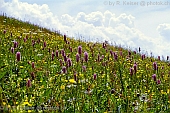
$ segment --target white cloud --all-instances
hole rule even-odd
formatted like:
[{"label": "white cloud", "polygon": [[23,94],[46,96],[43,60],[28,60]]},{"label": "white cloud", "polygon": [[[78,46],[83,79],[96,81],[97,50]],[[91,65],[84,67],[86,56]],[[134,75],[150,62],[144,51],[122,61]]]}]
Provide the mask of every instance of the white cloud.
[{"label": "white cloud", "polygon": [[73,26],[75,23],[74,18],[67,14],[65,14],[61,16],[60,21],[61,21],[63,25],[69,26]]},{"label": "white cloud", "polygon": [[[86,39],[84,40],[97,41],[104,41],[106,40],[113,43],[116,42],[116,44],[120,44],[127,47],[136,48],[140,47],[148,51],[152,51],[154,54],[159,55],[168,55],[169,52],[170,54],[170,50],[166,48],[166,47],[170,46],[170,44],[166,42],[162,43],[164,40],[159,37],[155,38],[149,37],[150,36],[145,36],[140,30],[135,27],[135,17],[129,14],[123,13],[118,16],[117,16],[113,13],[109,11],[108,10],[103,13],[99,11],[88,13],[90,14],[85,14],[84,12],[80,12],[75,16],[71,16],[68,14],[64,14],[60,17],[58,17],[51,12],[49,7],[45,4],[41,5],[35,4],[29,4],[25,2],[19,2],[18,0],[14,0],[11,2],[5,2],[1,0],[0,1],[0,9],[1,11],[6,13],[11,16],[27,21],[28,19],[31,23],[35,23],[48,28],[59,30],[63,33],[65,33],[68,31],[69,36],[76,36],[75,34],[79,33],[80,34]],[[157,28],[161,35],[162,36],[166,37],[170,35],[170,25],[168,24],[160,24]]]},{"label": "white cloud", "polygon": [[159,30],[160,35],[164,37],[167,41],[169,41],[170,35],[170,24],[169,24],[163,23],[165,24],[160,24],[157,28],[158,32]]},{"label": "white cloud", "polygon": [[86,15],[85,13],[81,12],[77,14],[76,20],[82,21],[83,22],[87,22],[89,24],[93,24],[95,26],[103,26],[103,21],[104,17],[102,13],[98,11],[97,12],[93,12],[89,14]]},{"label": "white cloud", "polygon": [[114,21],[115,15],[116,14],[114,14],[107,10],[107,11],[104,12],[104,26],[107,27],[110,25],[110,26],[113,25],[115,24],[110,21],[112,21],[112,17]]}]

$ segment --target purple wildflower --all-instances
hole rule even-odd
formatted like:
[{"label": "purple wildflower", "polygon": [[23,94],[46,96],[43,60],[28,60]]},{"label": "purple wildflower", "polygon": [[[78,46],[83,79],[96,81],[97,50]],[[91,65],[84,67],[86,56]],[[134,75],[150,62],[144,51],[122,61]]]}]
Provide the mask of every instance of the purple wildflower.
[{"label": "purple wildflower", "polygon": [[68,67],[72,66],[72,63],[71,58],[68,58],[67,61],[67,65]]},{"label": "purple wildflower", "polygon": [[115,89],[112,89],[111,92],[111,94],[114,94],[115,93]]},{"label": "purple wildflower", "polygon": [[156,70],[157,70],[157,63],[155,61],[153,64],[153,69]]},{"label": "purple wildflower", "polygon": [[146,59],[145,58],[145,54],[142,55],[142,60]]},{"label": "purple wildflower", "polygon": [[29,78],[26,85],[27,87],[31,87],[31,80]]},{"label": "purple wildflower", "polygon": [[137,64],[134,64],[134,73],[138,72],[137,71]]},{"label": "purple wildflower", "polygon": [[62,56],[65,56],[65,52],[62,48],[61,52]]},{"label": "purple wildflower", "polygon": [[134,51],[134,54],[136,54],[136,51]]},{"label": "purple wildflower", "polygon": [[167,56],[167,60],[169,60],[169,56]]},{"label": "purple wildflower", "polygon": [[26,40],[28,39],[24,38],[24,42],[26,42]]},{"label": "purple wildflower", "polygon": [[164,67],[163,65],[161,69],[164,69]]},{"label": "purple wildflower", "polygon": [[131,52],[129,51],[128,50],[128,55],[131,56]]},{"label": "purple wildflower", "polygon": [[15,48],[11,47],[11,52],[14,53],[14,49]]},{"label": "purple wildflower", "polygon": [[78,53],[76,55],[76,61],[79,62],[80,57]]},{"label": "purple wildflower", "polygon": [[56,51],[56,57],[58,57],[59,56],[58,51],[57,49]]},{"label": "purple wildflower", "polygon": [[100,54],[98,54],[98,58],[97,60],[99,63],[100,59]]},{"label": "purple wildflower", "polygon": [[53,51],[51,55],[52,60],[53,62],[54,58],[55,55]]},{"label": "purple wildflower", "polygon": [[62,67],[62,72],[65,74],[67,71],[65,66]]},{"label": "purple wildflower", "polygon": [[35,79],[35,73],[33,72],[31,72],[31,75],[32,79]]},{"label": "purple wildflower", "polygon": [[44,49],[47,45],[46,42],[43,43]]},{"label": "purple wildflower", "polygon": [[32,45],[34,48],[35,43],[34,39],[33,41],[32,39]]},{"label": "purple wildflower", "polygon": [[18,46],[18,42],[14,41],[14,48],[17,48]]},{"label": "purple wildflower", "polygon": [[84,52],[84,59],[87,63],[88,59],[88,53],[86,52]]},{"label": "purple wildflower", "polygon": [[113,56],[113,53],[111,49],[110,52],[111,56]]},{"label": "purple wildflower", "polygon": [[35,64],[36,63],[32,62],[32,68],[35,68]]},{"label": "purple wildflower", "polygon": [[86,70],[86,66],[82,66],[83,72],[87,71]]},{"label": "purple wildflower", "polygon": [[158,60],[160,60],[160,56],[158,56]]},{"label": "purple wildflower", "polygon": [[64,58],[65,63],[67,60],[67,56],[66,55],[63,56]]},{"label": "purple wildflower", "polygon": [[6,34],[6,30],[4,30],[3,33]]},{"label": "purple wildflower", "polygon": [[139,46],[139,54],[141,50],[141,49]]},{"label": "purple wildflower", "polygon": [[117,60],[118,58],[117,52],[116,54],[114,51],[114,59]]},{"label": "purple wildflower", "polygon": [[72,47],[70,47],[70,52],[72,52]]},{"label": "purple wildflower", "polygon": [[133,68],[130,68],[130,75],[133,75]]},{"label": "purple wildflower", "polygon": [[77,73],[75,71],[74,76],[74,80],[77,81]]},{"label": "purple wildflower", "polygon": [[96,80],[97,76],[95,73],[93,76],[94,80]]},{"label": "purple wildflower", "polygon": [[66,35],[64,33],[64,39],[65,43],[67,40],[66,39]]},{"label": "purple wildflower", "polygon": [[153,80],[156,81],[156,74],[153,74],[152,77]]},{"label": "purple wildflower", "polygon": [[159,80],[157,80],[157,84],[160,84],[162,82]]},{"label": "purple wildflower", "polygon": [[78,46],[78,53],[81,54],[82,52],[82,47],[80,46]]},{"label": "purple wildflower", "polygon": [[22,53],[18,52],[17,51],[16,56],[17,61],[20,61],[21,59],[21,54]]}]

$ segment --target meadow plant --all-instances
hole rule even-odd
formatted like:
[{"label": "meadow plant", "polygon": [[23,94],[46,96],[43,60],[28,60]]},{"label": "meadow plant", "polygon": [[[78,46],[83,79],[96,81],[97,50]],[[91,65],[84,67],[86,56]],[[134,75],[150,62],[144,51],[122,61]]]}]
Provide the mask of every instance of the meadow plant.
[{"label": "meadow plant", "polygon": [[0,112],[12,112],[16,113],[25,112],[42,112],[86,113],[129,113],[133,112],[140,113],[159,113],[161,112],[170,113],[170,69],[169,56],[164,60],[159,57],[149,56],[141,52],[142,50],[140,47],[134,51],[115,44],[114,46],[105,41],[106,42],[89,42],[67,37],[59,32],[54,32],[51,30],[35,25],[4,16],[0,16],[0,75]]},{"label": "meadow plant", "polygon": [[21,60],[21,54],[22,53],[18,52],[16,54],[16,60],[19,61]]}]

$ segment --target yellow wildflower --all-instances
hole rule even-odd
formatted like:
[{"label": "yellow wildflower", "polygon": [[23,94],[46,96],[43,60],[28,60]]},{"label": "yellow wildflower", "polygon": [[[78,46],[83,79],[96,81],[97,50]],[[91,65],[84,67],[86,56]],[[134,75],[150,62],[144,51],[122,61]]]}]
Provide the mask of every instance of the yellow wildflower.
[{"label": "yellow wildflower", "polygon": [[167,91],[167,94],[169,94],[169,88]]},{"label": "yellow wildflower", "polygon": [[81,74],[79,74],[80,77],[84,77],[83,76],[82,72]]},{"label": "yellow wildflower", "polygon": [[69,82],[73,84],[74,83],[75,83],[77,82],[73,79],[70,79]]},{"label": "yellow wildflower", "polygon": [[93,83],[91,86],[92,90],[95,86]]},{"label": "yellow wildflower", "polygon": [[3,105],[6,105],[5,101],[4,103],[3,101]]},{"label": "yellow wildflower", "polygon": [[58,75],[59,74],[54,75],[57,77]]},{"label": "yellow wildflower", "polygon": [[9,105],[6,107],[10,108],[12,106]]},{"label": "yellow wildflower", "polygon": [[25,106],[25,105],[32,106],[26,99],[25,103],[24,101],[22,105]]},{"label": "yellow wildflower", "polygon": [[62,85],[59,87],[64,90],[66,88],[64,87],[66,86]]},{"label": "yellow wildflower", "polygon": [[21,69],[25,67],[24,66],[20,66]]},{"label": "yellow wildflower", "polygon": [[28,113],[31,113],[32,111],[33,110],[28,110]]},{"label": "yellow wildflower", "polygon": [[161,91],[161,94],[165,94],[167,93],[162,90]]}]

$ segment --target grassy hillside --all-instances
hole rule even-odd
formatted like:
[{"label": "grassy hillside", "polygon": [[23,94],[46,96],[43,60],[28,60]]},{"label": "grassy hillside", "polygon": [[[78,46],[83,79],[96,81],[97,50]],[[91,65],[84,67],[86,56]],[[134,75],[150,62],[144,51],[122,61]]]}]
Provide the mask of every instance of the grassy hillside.
[{"label": "grassy hillside", "polygon": [[126,112],[129,113],[133,112],[142,113],[157,113],[161,111],[166,113],[170,112],[170,70],[169,57],[164,61],[150,57],[140,53],[140,49],[137,51],[133,51],[116,46],[114,47],[106,43],[99,43],[83,42],[79,40],[75,40],[62,35],[58,33],[52,32],[47,29],[27,23],[11,18],[0,16],[0,100],[1,112],[9,111],[18,113],[19,112],[60,112],[73,113],[71,112],[82,113],[91,112],[102,113],[113,112],[122,113]]}]

